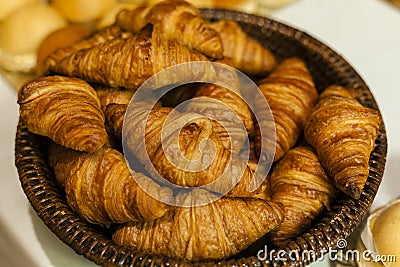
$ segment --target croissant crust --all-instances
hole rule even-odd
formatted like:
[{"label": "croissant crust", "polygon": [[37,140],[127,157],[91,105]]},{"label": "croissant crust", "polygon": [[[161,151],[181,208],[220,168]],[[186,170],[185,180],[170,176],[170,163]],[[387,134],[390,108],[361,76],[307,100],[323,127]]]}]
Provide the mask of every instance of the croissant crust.
[{"label": "croissant crust", "polygon": [[199,190],[193,193],[193,197],[184,197],[183,201],[188,207],[175,208],[164,217],[150,222],[135,222],[126,224],[117,229],[113,235],[113,240],[118,244],[130,247],[138,251],[195,261],[211,259],[221,259],[230,257],[245,249],[263,235],[278,226],[283,217],[283,210],[281,206],[272,202],[256,199],[222,198],[206,205],[195,207],[189,206],[200,199],[204,200],[210,193],[203,190]]},{"label": "croissant crust", "polygon": [[[268,77],[260,82],[259,87],[268,102],[274,119],[276,132],[276,148],[274,161],[279,160],[290,148],[294,146],[302,133],[305,122],[316,102],[318,94],[311,76],[307,67],[303,61],[297,58],[290,58],[284,60]],[[274,147],[269,138],[261,139],[260,135],[256,133],[255,144],[257,150],[260,152],[261,142],[265,142],[268,147]],[[263,126],[262,123],[271,123],[267,121],[261,121],[259,126]]]},{"label": "croissant crust", "polygon": [[336,191],[334,183],[328,177],[318,160],[317,156],[311,148],[302,146],[291,149],[276,165],[271,175],[271,200],[275,202],[283,204],[285,208],[285,216],[280,226],[269,234],[275,246],[283,246],[291,239],[299,235],[310,226],[313,221],[325,208],[329,209],[331,201],[333,200]]},{"label": "croissant crust", "polygon": [[95,91],[89,84],[84,81],[79,79],[59,76],[50,76],[33,80],[24,86],[21,90],[18,97],[18,102],[20,105],[20,116],[31,132],[49,137],[57,143],[66,147],[81,151],[94,152],[105,144],[107,137],[104,123],[105,119],[100,107],[100,103]]},{"label": "croissant crust", "polygon": [[319,101],[308,120],[305,127],[305,138],[317,151],[319,159],[330,175],[333,177],[337,187],[355,199],[359,198],[369,174],[369,157],[374,147],[380,124],[380,117],[378,112],[372,109],[363,107],[344,87],[334,85],[327,88],[320,96]]},{"label": "croissant crust", "polygon": [[[67,200],[72,209],[78,213],[84,219],[92,223],[106,224],[109,223],[119,223],[142,220],[153,220],[162,216],[166,213],[170,207],[158,200],[166,201],[168,197],[172,197],[169,189],[161,187],[143,174],[130,171],[125,163],[125,159],[123,155],[117,151],[111,148],[104,148],[100,149],[93,154],[89,154],[70,150],[53,144],[50,148],[50,158],[49,162],[54,170],[56,178],[61,185],[65,190]],[[150,190],[158,199],[153,198],[143,190]],[[140,181],[140,186],[136,183]]]}]

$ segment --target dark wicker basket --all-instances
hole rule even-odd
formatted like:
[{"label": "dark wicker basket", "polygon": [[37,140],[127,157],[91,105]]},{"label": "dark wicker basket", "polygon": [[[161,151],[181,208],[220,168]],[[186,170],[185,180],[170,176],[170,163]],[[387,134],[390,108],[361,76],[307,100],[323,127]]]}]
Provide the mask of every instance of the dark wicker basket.
[{"label": "dark wicker basket", "polygon": [[[37,213],[47,226],[64,242],[78,253],[100,265],[113,266],[160,266],[193,265],[183,261],[136,252],[117,245],[110,239],[110,235],[106,230],[89,224],[79,218],[69,207],[54,182],[53,174],[46,161],[45,146],[45,139],[29,133],[21,121],[17,128],[15,159],[23,190]],[[355,91],[357,97],[362,104],[373,109],[379,110],[377,105],[368,87],[352,67],[339,55],[322,43],[305,33],[275,21],[258,16],[235,11],[208,9],[204,9],[201,14],[208,19],[231,19],[239,22],[245,31],[264,45],[272,50],[279,60],[292,56],[303,58],[309,67],[319,91],[332,84],[339,84]],[[323,213],[315,222],[309,230],[296,239],[292,241],[283,249],[287,251],[297,251],[299,256],[304,250],[314,250],[319,257],[324,249],[334,248],[339,240],[350,235],[366,214],[376,194],[383,175],[386,159],[387,143],[385,129],[382,123],[376,145],[370,159],[370,172],[368,180],[360,199],[356,201],[341,194],[333,203],[330,211]],[[255,253],[265,245],[260,244],[230,260],[219,262],[203,262],[196,265],[223,265],[236,266],[285,265],[300,266],[308,264],[315,259],[300,258],[294,259],[287,258],[286,261],[272,260],[260,261]],[[292,258],[297,253],[291,253]]]}]

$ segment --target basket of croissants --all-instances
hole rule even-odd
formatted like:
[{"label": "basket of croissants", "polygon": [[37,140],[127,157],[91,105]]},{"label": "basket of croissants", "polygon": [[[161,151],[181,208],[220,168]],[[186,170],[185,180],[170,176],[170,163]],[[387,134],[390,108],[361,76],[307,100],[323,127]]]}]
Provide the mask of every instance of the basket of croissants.
[{"label": "basket of croissants", "polygon": [[[17,131],[15,158],[22,187],[37,214],[58,237],[77,252],[100,265],[130,266],[225,265],[235,266],[266,265],[306,265],[336,246],[338,241],[349,236],[366,214],[377,192],[384,170],[387,145],[384,125],[377,105],[366,84],[348,63],[330,48],[305,33],[270,19],[237,11],[218,9],[198,9],[185,1],[167,0],[152,6],[142,6],[132,10],[121,10],[114,23],[68,46],[55,50],[45,61],[46,73],[24,85],[19,92],[20,120]],[[219,84],[199,83],[182,85],[166,94],[146,111],[131,109],[130,102],[139,88],[152,76],[168,68],[188,62],[214,62],[231,67],[250,77],[266,100],[274,123],[275,139],[259,134],[263,125],[272,121],[254,115],[244,99],[251,99],[245,87],[240,88],[235,72],[213,74],[224,76],[232,91]],[[167,156],[167,150],[181,153],[190,166],[210,157],[203,139],[211,140],[214,159],[200,172],[179,168]],[[267,159],[271,166],[261,183],[254,191],[250,189],[252,179],[263,155],[260,151],[263,145],[274,148],[275,154]],[[223,172],[231,186],[227,193],[221,196],[206,185],[215,181]],[[237,130],[226,114],[213,105],[210,99],[220,101],[237,115],[243,126]],[[187,114],[213,114],[213,119],[203,116],[193,119],[179,129],[173,125]],[[176,132],[178,145],[169,147],[162,144],[165,131]],[[185,105],[183,111],[174,111],[174,107],[183,101],[198,98],[206,100]],[[192,190],[172,190],[164,181]],[[240,154],[245,146],[250,152],[246,162]],[[315,257],[302,258],[302,251],[313,251]],[[126,160],[128,153],[138,163],[132,166]],[[170,199],[179,200],[180,205],[170,205]],[[242,166],[240,178],[235,164]],[[164,180],[153,178],[156,171]],[[228,134],[221,121],[230,126]],[[136,107],[147,107],[144,101]],[[166,122],[173,111],[173,120]]]}]

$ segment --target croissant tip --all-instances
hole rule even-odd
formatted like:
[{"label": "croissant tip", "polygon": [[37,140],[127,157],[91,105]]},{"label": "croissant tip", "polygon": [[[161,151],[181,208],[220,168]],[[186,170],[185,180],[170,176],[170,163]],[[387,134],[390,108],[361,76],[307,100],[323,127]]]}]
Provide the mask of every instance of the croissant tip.
[{"label": "croissant tip", "polygon": [[348,184],[350,185],[347,185],[339,187],[343,192],[352,198],[356,200],[358,200],[360,197],[362,192],[362,188],[360,188],[357,186],[353,184]]}]

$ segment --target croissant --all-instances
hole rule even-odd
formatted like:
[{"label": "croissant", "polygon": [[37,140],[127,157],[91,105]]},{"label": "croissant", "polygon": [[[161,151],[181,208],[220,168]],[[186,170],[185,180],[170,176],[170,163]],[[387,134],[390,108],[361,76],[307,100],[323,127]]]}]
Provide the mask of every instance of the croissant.
[{"label": "croissant", "polygon": [[105,112],[107,105],[115,103],[116,104],[129,104],[130,101],[134,93],[132,90],[127,90],[123,88],[113,88],[101,86],[96,86],[95,89],[100,102],[103,113]]},{"label": "croissant", "polygon": [[[221,83],[226,84],[226,87],[216,84],[205,84],[200,87],[195,94],[193,99],[186,105],[185,112],[193,112],[208,116],[216,121],[213,126],[213,131],[223,143],[224,147],[236,154],[241,150],[248,137],[248,133],[253,132],[253,123],[252,112],[243,99],[240,92],[240,85],[239,80],[235,72],[229,68],[217,67],[216,72],[218,79]],[[226,65],[226,61],[219,61]],[[222,121],[223,125],[220,124]]]},{"label": "croissant", "polygon": [[305,128],[305,138],[317,151],[319,159],[330,175],[333,177],[337,187],[344,192],[355,199],[359,198],[369,174],[369,158],[374,147],[380,124],[380,118],[378,112],[369,108],[364,107],[343,87],[334,85],[327,88],[320,96],[318,103],[307,122]]},{"label": "croissant", "polygon": [[330,204],[334,197],[336,189],[335,186],[328,177],[313,150],[309,147],[302,146],[291,149],[287,153],[276,165],[272,172],[270,180],[271,184],[271,200],[277,203],[283,204],[285,208],[285,216],[280,226],[269,234],[270,237],[275,246],[283,246],[291,239],[299,235],[310,226],[313,221],[325,208],[329,209]]},{"label": "croissant", "polygon": [[100,107],[100,103],[95,91],[89,84],[84,81],[79,79],[59,76],[50,76],[32,80],[23,87],[19,93],[18,100],[20,107],[20,114],[21,118],[26,124],[29,131],[40,135],[47,136],[57,143],[66,147],[81,151],[85,151],[91,153],[102,147],[106,143],[107,135],[104,123],[105,119]]},{"label": "croissant", "polygon": [[224,56],[232,59],[232,66],[250,75],[265,75],[275,67],[277,63],[275,56],[271,52],[271,51],[264,47],[258,42],[247,35],[235,21],[227,20],[218,20],[220,21],[208,24],[220,34],[222,40],[224,52]]},{"label": "croissant", "polygon": [[243,250],[265,234],[278,226],[283,217],[283,210],[281,206],[272,202],[256,199],[222,198],[206,205],[194,207],[197,202],[206,200],[210,197],[208,191],[198,189],[191,195],[182,196],[185,207],[174,208],[163,217],[154,221],[142,222],[134,222],[123,225],[114,232],[112,238],[117,244],[130,247],[136,251],[195,261],[228,258]]},{"label": "croissant", "polygon": [[[50,66],[50,71],[70,76],[80,77],[88,81],[93,82],[112,87],[123,87],[135,90],[145,81],[154,74],[168,67],[182,63],[194,61],[207,61],[206,57],[174,41],[166,41],[160,38],[161,36],[154,30],[150,27],[145,27],[137,35],[127,38],[119,38],[111,40],[88,49],[80,50],[73,54],[65,58],[54,67]],[[205,76],[209,75],[209,69],[198,70],[197,77],[193,77],[193,72],[190,67],[184,66],[179,67],[182,77],[187,77],[200,79]],[[170,83],[175,82],[171,79]]]},{"label": "croissant", "polygon": [[117,15],[115,19],[115,23],[124,30],[129,32],[136,33],[140,31],[148,22],[147,21],[147,15],[149,11],[151,8],[151,6],[144,5],[140,5],[139,7],[132,9],[122,9]]},{"label": "croissant", "polygon": [[[268,199],[268,184],[265,180],[253,193],[251,189],[251,183],[254,177],[258,183],[263,177],[257,176],[256,169],[252,161],[247,162],[243,159],[234,155],[227,149],[223,145],[217,136],[213,134],[213,121],[193,113],[182,114],[177,112],[171,113],[172,109],[165,107],[151,110],[147,116],[147,111],[151,109],[146,103],[137,103],[137,107],[127,110],[126,105],[108,105],[106,112],[107,122],[112,126],[116,136],[122,139],[122,127],[125,122],[124,140],[125,144],[145,167],[152,177],[160,177],[174,184],[188,187],[201,186],[215,192],[229,192],[228,195],[234,197],[256,197],[265,196],[262,198]],[[129,112],[129,116],[124,118],[125,112]],[[179,123],[186,122],[181,129]],[[168,115],[172,117],[167,120]]]},{"label": "croissant", "polygon": [[[57,145],[51,145],[49,149],[50,154],[49,164],[53,168],[57,180],[65,190],[67,200],[70,207],[88,222],[102,224],[127,222],[141,220],[153,220],[162,216],[166,213],[170,207],[160,201],[165,201],[173,195],[168,188],[163,188],[141,173],[137,173],[130,171],[125,163],[125,159],[123,155],[117,151],[111,148],[101,148],[93,154],[89,154],[66,149]],[[152,192],[152,195],[157,195],[156,200],[145,192]],[[136,183],[140,181],[140,186]]]},{"label": "croissant", "polygon": [[[295,145],[299,137],[302,133],[307,118],[315,104],[318,94],[313,82],[312,78],[304,62],[297,58],[290,58],[285,60],[265,79],[260,82],[259,87],[266,99],[271,110],[275,123],[276,134],[276,148],[274,161],[279,160],[289,149]],[[261,142],[265,142],[267,147],[273,147],[275,144],[271,144],[271,139],[267,138],[261,139],[258,130],[255,139],[256,150],[260,152]],[[260,125],[272,123],[268,121],[260,121]]]},{"label": "croissant", "polygon": [[175,40],[213,59],[219,59],[223,57],[223,46],[220,35],[205,22],[201,17],[196,7],[186,1],[180,0],[167,0],[159,3],[150,8],[142,7],[132,10],[123,10],[117,15],[116,22],[119,26],[125,30],[129,30],[136,32],[148,23],[150,23],[159,28],[164,38],[171,40]]},{"label": "croissant", "polygon": [[54,68],[62,59],[75,53],[80,50],[87,49],[110,40],[121,37],[123,33],[120,27],[116,25],[110,25],[88,37],[70,46],[60,48],[56,49],[53,53],[48,56],[44,63],[47,68]]}]

